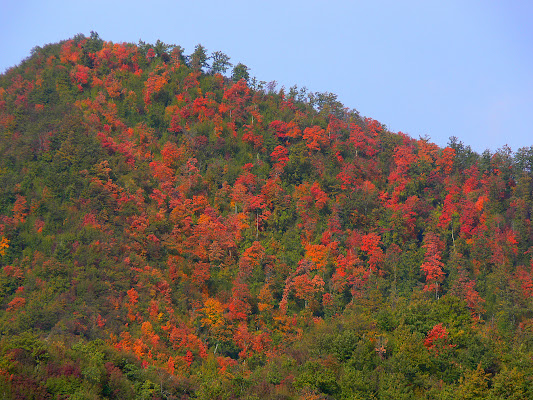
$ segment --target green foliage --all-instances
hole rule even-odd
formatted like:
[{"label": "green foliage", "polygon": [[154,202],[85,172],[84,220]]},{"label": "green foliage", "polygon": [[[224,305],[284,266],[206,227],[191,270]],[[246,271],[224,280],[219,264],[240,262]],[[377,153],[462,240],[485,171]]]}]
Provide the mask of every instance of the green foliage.
[{"label": "green foliage", "polygon": [[325,394],[334,396],[340,389],[335,373],[331,369],[324,366],[317,362],[308,362],[303,365],[303,369],[295,383],[295,387],[315,390]]},{"label": "green foliage", "polygon": [[219,51],[217,51],[212,54],[211,59],[212,57],[211,73],[216,74],[218,73],[223,74],[233,65],[229,62],[230,58],[229,56]]},{"label": "green foliage", "polygon": [[208,63],[207,62],[208,58],[205,47],[200,44],[199,44],[195,46],[195,51],[191,54],[190,59],[190,66],[195,70],[199,70],[208,67]]},{"label": "green foliage", "polygon": [[243,79],[247,82],[249,78],[249,74],[248,72],[249,68],[245,65],[241,63],[239,63],[233,68],[232,75],[232,79],[234,82],[238,82],[239,80]]}]

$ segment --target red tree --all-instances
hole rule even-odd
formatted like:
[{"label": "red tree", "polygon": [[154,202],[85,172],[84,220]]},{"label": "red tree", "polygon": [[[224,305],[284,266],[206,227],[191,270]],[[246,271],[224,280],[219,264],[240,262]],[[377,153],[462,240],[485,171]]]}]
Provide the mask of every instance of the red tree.
[{"label": "red tree", "polygon": [[435,290],[435,296],[438,297],[439,285],[444,279],[443,264],[441,260],[440,246],[441,242],[437,235],[432,232],[428,232],[425,237],[423,247],[426,252],[424,261],[420,268],[423,272],[425,276],[426,282],[424,289],[424,291],[428,291]]},{"label": "red tree", "polygon": [[424,346],[429,350],[433,352],[435,356],[436,356],[445,349],[456,347],[448,343],[448,332],[441,322],[440,324],[435,325],[427,335],[424,341]]}]

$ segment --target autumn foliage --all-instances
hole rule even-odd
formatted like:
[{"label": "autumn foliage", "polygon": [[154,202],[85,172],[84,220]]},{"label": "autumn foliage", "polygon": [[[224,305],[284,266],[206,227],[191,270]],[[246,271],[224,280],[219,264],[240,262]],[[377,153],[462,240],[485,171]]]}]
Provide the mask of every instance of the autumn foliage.
[{"label": "autumn foliage", "polygon": [[532,149],[488,151],[479,155],[453,137],[444,149],[424,138],[415,139],[341,105],[333,94],[281,87],[246,77],[241,68],[225,75],[220,51],[210,57],[202,46],[189,56],[177,45],[109,43],[93,34],[34,49],[32,56],[0,77],[0,387],[5,398],[267,398],[509,398],[532,398],[533,311]]}]

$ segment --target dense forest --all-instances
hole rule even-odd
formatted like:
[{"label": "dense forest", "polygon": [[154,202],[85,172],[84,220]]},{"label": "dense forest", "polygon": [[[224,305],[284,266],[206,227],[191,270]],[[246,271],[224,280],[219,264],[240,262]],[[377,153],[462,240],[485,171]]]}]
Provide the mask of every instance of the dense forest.
[{"label": "dense forest", "polygon": [[95,33],[32,49],[32,55],[0,76],[0,398],[16,399],[533,399],[533,147],[479,154],[456,138],[461,132],[452,132],[448,147],[442,149],[425,138],[414,139],[342,105],[334,94],[313,92],[295,86],[287,90],[251,77],[246,64],[233,65],[226,54],[199,46],[188,56],[179,45],[110,43]]}]

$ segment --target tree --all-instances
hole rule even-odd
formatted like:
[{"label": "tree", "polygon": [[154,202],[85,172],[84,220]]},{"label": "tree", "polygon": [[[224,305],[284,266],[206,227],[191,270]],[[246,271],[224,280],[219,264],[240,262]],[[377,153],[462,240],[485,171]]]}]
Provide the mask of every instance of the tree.
[{"label": "tree", "polygon": [[364,235],[362,238],[361,250],[367,253],[368,257],[368,264],[372,272],[377,273],[382,264],[384,258],[384,254],[380,246],[381,241],[381,237],[375,233],[372,232],[367,235]]},{"label": "tree", "polygon": [[461,169],[466,169],[474,165],[480,158],[479,154],[473,151],[470,146],[466,146],[454,136],[449,138],[447,146],[455,151],[454,168],[458,170]]},{"label": "tree", "polygon": [[217,51],[212,54],[211,59],[212,59],[211,72],[212,74],[216,74],[218,73],[223,74],[233,65],[229,62],[230,58],[230,57],[223,53],[219,51]]},{"label": "tree", "polygon": [[194,51],[189,58],[190,58],[190,65],[193,69],[197,71],[208,67],[208,65],[207,61],[209,58],[207,55],[207,51],[205,47],[200,44],[197,44]]},{"label": "tree", "polygon": [[289,162],[288,153],[287,149],[285,147],[281,146],[278,145],[271,154],[271,159],[275,162],[273,166],[277,174],[281,173],[286,164]]},{"label": "tree", "polygon": [[232,79],[235,83],[243,79],[248,82],[249,76],[249,72],[248,74],[249,69],[247,66],[241,63],[239,63],[233,68],[232,75]]},{"label": "tree", "polygon": [[456,393],[457,399],[484,399],[488,398],[488,388],[489,374],[485,372],[480,362],[475,370],[465,372],[464,376],[461,378],[459,386]]},{"label": "tree", "polygon": [[158,39],[155,44],[153,48],[154,51],[156,56],[163,59],[164,61],[168,61],[166,60],[168,57],[168,53],[171,52],[175,45],[172,45],[166,44]]},{"label": "tree", "polygon": [[529,173],[533,172],[533,146],[528,147],[523,147],[518,149],[514,156],[513,161],[514,167],[516,171],[516,175],[519,176],[524,172],[528,172]]},{"label": "tree", "polygon": [[438,323],[440,324],[435,325],[427,335],[424,341],[424,346],[429,350],[436,356],[441,352],[446,349],[455,347],[455,345],[448,344],[449,340],[448,336],[449,334],[447,330],[442,323]]},{"label": "tree", "polygon": [[306,144],[310,151],[314,150],[319,152],[322,146],[326,146],[329,141],[326,134],[325,130],[318,126],[309,127],[304,129],[303,138],[306,142]]},{"label": "tree", "polygon": [[426,284],[423,291],[430,291],[435,290],[435,297],[438,298],[439,284],[443,281],[444,277],[443,267],[444,265],[441,260],[441,252],[439,248],[441,244],[441,242],[437,235],[432,232],[428,232],[424,238],[423,248],[426,250],[425,254],[424,261],[420,268],[425,273]]},{"label": "tree", "polygon": [[[485,303],[485,299],[482,299],[475,287],[476,285],[475,280],[470,280],[467,275],[466,271],[460,266],[458,266],[459,277],[454,284],[451,291],[454,294],[465,301],[473,316],[476,319],[480,318],[481,314],[485,311],[482,304]],[[450,261],[460,260],[463,256],[459,253],[455,253]],[[521,267],[518,267],[517,273],[518,275]]]},{"label": "tree", "polygon": [[84,46],[84,50],[89,53],[95,53],[100,50],[102,49],[104,41],[102,40],[97,32],[91,30],[89,39],[86,42]]},{"label": "tree", "polygon": [[7,312],[14,312],[25,305],[26,303],[26,299],[22,297],[16,296],[12,301],[8,303]]}]

